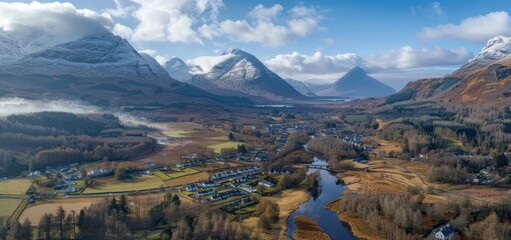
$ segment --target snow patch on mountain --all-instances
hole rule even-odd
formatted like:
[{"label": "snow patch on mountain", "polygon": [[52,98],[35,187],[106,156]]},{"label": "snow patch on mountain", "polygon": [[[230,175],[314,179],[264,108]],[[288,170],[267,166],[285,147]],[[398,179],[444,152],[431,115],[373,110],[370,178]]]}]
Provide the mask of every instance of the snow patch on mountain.
[{"label": "snow patch on mountain", "polygon": [[60,43],[58,39],[54,36],[50,34],[42,32],[16,33],[4,31],[0,28],[0,66],[7,64],[12,63],[20,59],[29,54],[37,52]]},{"label": "snow patch on mountain", "polygon": [[202,74],[210,72],[213,68],[216,65],[236,55],[229,53],[225,53],[219,56],[201,56],[194,59],[187,60],[186,63],[189,66],[198,66],[198,68],[192,69],[190,73],[193,74]]},{"label": "snow patch on mountain", "polygon": [[135,78],[150,79],[152,80],[157,79],[161,80],[169,78],[166,71],[150,56],[146,54],[140,54],[124,39],[110,33],[85,37],[79,40],[62,44],[47,48],[38,52],[32,53],[13,63],[8,64],[1,68],[1,72],[19,75],[38,74],[51,76],[66,75],[85,77],[116,78],[124,78],[131,79]]}]

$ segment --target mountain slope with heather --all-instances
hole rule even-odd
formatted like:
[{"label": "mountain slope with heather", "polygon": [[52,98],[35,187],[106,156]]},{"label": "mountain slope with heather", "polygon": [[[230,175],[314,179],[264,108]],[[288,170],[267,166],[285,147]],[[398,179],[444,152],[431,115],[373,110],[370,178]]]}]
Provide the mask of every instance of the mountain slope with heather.
[{"label": "mountain slope with heather", "polygon": [[469,61],[457,70],[448,76],[440,78],[435,78],[423,79],[408,83],[403,90],[398,93],[387,98],[385,102],[390,103],[405,101],[414,101],[435,100],[463,104],[488,105],[499,107],[508,106],[511,102],[511,37],[498,36],[489,40],[476,57]]}]

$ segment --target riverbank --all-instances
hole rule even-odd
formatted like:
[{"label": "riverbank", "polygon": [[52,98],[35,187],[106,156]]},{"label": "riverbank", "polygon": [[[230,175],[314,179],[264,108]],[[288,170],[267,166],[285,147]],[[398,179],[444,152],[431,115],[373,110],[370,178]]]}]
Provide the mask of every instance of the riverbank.
[{"label": "riverbank", "polygon": [[296,230],[293,234],[293,238],[296,240],[330,240],[331,238],[324,232],[316,221],[305,216],[300,215],[300,216],[295,217],[294,221],[296,226]]},{"label": "riverbank", "polygon": [[265,231],[258,226],[259,216],[253,216],[248,218],[243,221],[243,226],[252,229],[252,237],[259,237],[259,239],[286,239],[284,236],[287,230],[287,221],[290,215],[303,203],[309,200],[309,195],[302,188],[298,188],[287,189],[283,191],[279,194],[273,196],[263,197],[263,198],[271,201],[277,203],[280,209],[279,221],[272,225],[272,230],[269,232]]},{"label": "riverbank", "polygon": [[362,239],[381,240],[386,239],[375,231],[364,221],[355,215],[342,213],[340,211],[339,205],[340,199],[339,199],[332,202],[326,206],[326,208],[337,213],[341,222],[349,226],[352,234],[358,238]]}]

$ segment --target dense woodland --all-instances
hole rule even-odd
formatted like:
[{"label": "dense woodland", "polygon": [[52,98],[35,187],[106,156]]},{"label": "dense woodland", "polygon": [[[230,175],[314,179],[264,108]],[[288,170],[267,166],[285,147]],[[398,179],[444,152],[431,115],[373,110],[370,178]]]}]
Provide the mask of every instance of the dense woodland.
[{"label": "dense woodland", "polygon": [[472,203],[465,199],[460,201],[452,199],[447,206],[438,206],[424,205],[412,198],[408,193],[382,192],[370,192],[370,193],[353,197],[341,198],[338,205],[341,212],[350,214],[354,214],[365,220],[370,226],[388,239],[422,239],[423,235],[427,233],[426,222],[431,220],[434,224],[445,223],[447,216],[455,215],[450,221],[452,225],[464,235],[476,239],[511,239],[511,227],[508,220],[511,219],[511,209],[508,202],[504,202],[500,204],[495,204],[487,205],[479,203]]},{"label": "dense woodland", "polygon": [[[0,239],[109,239],[136,239],[148,229],[156,227],[163,228],[160,238],[184,240],[193,239],[227,239],[236,240],[247,239],[248,235],[242,228],[240,222],[229,220],[226,214],[219,210],[213,209],[206,205],[196,203],[182,204],[178,196],[168,193],[161,202],[154,203],[150,209],[144,212],[140,210],[141,202],[136,199],[132,200],[125,196],[109,198],[83,209],[79,212],[67,212],[60,206],[55,213],[47,213],[40,219],[37,229],[37,236],[33,235],[29,220],[22,223],[14,222],[7,225],[0,224]],[[271,209],[267,209],[264,204],[261,215],[270,214]],[[271,215],[271,220],[278,216],[278,209],[273,209],[277,212]]]},{"label": "dense woodland", "polygon": [[123,160],[151,150],[155,145],[155,141],[145,136],[147,128],[143,127],[135,127],[123,125],[117,117],[107,114],[89,114],[81,115],[58,112],[42,112],[24,115],[12,115],[5,118],[0,118],[0,175],[16,175],[24,171],[44,168],[48,166],[99,160]]}]

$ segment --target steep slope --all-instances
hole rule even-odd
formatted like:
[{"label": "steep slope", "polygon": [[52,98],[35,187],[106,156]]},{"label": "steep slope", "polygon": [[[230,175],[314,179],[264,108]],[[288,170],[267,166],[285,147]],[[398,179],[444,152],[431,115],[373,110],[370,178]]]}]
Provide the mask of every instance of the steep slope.
[{"label": "steep slope", "polygon": [[387,98],[386,102],[390,103],[402,101],[413,101],[436,100],[461,104],[491,105],[498,107],[510,106],[511,102],[511,37],[498,36],[489,40],[473,60],[472,59],[457,70],[447,77],[417,80],[408,84],[403,90],[396,94]]},{"label": "steep slope", "polygon": [[171,79],[168,74],[153,58],[146,54],[140,54],[124,39],[109,33],[85,37],[79,40],[66,43],[47,48],[37,52],[29,54],[18,60],[0,67],[0,85],[4,95],[28,97],[38,97],[45,96],[57,98],[65,97],[76,98],[102,104],[172,104],[182,102],[235,102],[239,100],[220,97],[184,83]]},{"label": "steep slope", "polygon": [[15,34],[11,32],[4,31],[0,29],[0,66],[14,62],[29,54],[40,51],[46,48],[56,45],[58,41],[55,37],[49,34],[42,32],[20,33]]},{"label": "steep slope", "polygon": [[202,69],[198,66],[191,66],[187,65],[184,61],[178,58],[172,58],[164,64],[164,68],[168,73],[170,77],[179,81],[186,82],[190,80],[193,76],[193,73],[202,72]]},{"label": "steep slope", "polygon": [[263,100],[264,99],[272,101],[282,101],[286,99],[304,99],[305,97],[297,91],[283,79],[269,69],[260,61],[252,55],[238,49],[231,49],[222,55],[226,58],[216,65],[208,72],[204,74],[196,75],[190,80],[190,83],[203,89],[215,93],[225,95],[238,95],[245,96],[247,95],[253,99]]},{"label": "steep slope", "polygon": [[378,97],[389,95],[395,93],[394,89],[382,83],[366,74],[366,73],[363,69],[359,67],[355,67],[349,71],[343,76],[336,81],[328,88],[324,90],[317,92],[317,95],[324,96],[348,97],[353,98]]},{"label": "steep slope", "polygon": [[306,96],[313,97],[317,95],[315,94],[314,94],[304,82],[298,80],[287,78],[286,77],[285,81],[289,84],[296,90],[302,94]]}]

